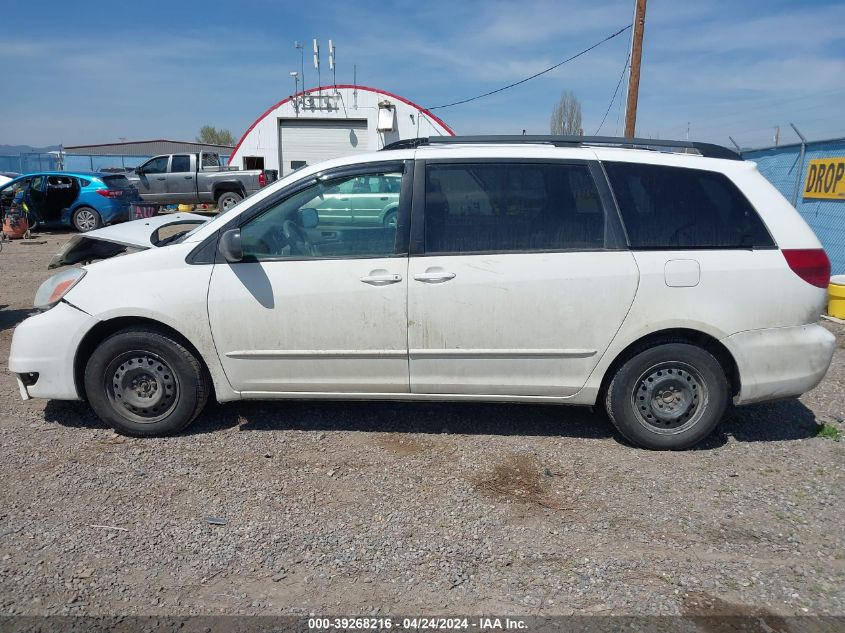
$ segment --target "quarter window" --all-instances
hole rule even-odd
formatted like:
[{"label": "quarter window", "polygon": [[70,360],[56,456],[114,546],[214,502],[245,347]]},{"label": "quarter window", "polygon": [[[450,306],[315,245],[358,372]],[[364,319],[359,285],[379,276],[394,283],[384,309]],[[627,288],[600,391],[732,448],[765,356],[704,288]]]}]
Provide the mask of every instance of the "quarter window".
[{"label": "quarter window", "polygon": [[604,163],[627,231],[629,243],[632,248],[647,248],[670,249],[774,247],[774,243],[759,215],[733,182],[723,174],[703,170],[632,163]]},{"label": "quarter window", "polygon": [[583,250],[601,249],[604,245],[604,213],[597,190],[587,165],[540,163],[491,163],[463,164],[429,164],[426,175],[425,232],[426,252],[433,253],[513,252],[578,249]]},{"label": "quarter window", "polygon": [[[301,259],[386,257],[395,254],[398,212],[400,201],[399,187],[395,193],[389,188],[404,177],[401,173],[376,173],[363,176],[355,176],[316,184],[284,200],[241,227],[241,241],[245,260],[262,261],[270,260]],[[361,183],[367,183],[367,191],[361,191]],[[355,189],[359,195],[349,195]]]}]

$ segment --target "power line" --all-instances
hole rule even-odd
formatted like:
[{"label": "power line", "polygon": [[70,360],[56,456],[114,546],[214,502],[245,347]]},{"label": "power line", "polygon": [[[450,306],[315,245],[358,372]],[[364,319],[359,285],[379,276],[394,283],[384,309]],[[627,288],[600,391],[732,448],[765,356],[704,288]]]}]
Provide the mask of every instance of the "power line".
[{"label": "power line", "polygon": [[615,100],[627,70],[630,59],[630,50],[629,50],[623,69],[613,93],[612,98],[596,131],[594,135],[598,135],[605,122]]},{"label": "power line", "polygon": [[[760,120],[759,113],[773,110],[792,111],[796,106],[783,106],[785,102],[809,99],[818,99],[823,96],[828,96],[838,93],[845,92],[845,88],[834,91],[810,95],[783,100],[779,100],[773,103],[765,104],[759,107],[753,104],[735,103],[733,113],[708,117],[702,121],[705,127],[696,129],[700,131],[711,129],[716,126],[720,127],[741,125],[747,122]],[[824,108],[830,108],[830,103],[817,103],[801,107],[801,112],[813,109]],[[738,114],[736,108],[741,107],[753,108],[753,113]],[[800,116],[797,113],[790,116]]]},{"label": "power line", "polygon": [[429,110],[441,109],[463,104],[496,94],[527,82],[551,71],[583,55],[604,43],[615,38],[627,30],[633,25],[627,25],[596,43],[572,56],[546,69],[523,79],[503,87],[466,99],[454,102],[426,108]]}]

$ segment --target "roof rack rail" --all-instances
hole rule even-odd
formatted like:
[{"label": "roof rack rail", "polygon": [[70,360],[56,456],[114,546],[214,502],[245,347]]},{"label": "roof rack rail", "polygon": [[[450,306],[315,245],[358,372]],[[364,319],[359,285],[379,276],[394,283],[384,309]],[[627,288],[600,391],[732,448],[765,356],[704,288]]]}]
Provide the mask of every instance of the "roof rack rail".
[{"label": "roof rack rail", "polygon": [[476,135],[472,136],[442,136],[405,139],[388,144],[382,150],[412,149],[422,146],[446,144],[551,144],[559,147],[566,146],[586,146],[595,145],[642,149],[663,148],[696,150],[703,157],[737,160],[743,160],[740,154],[728,148],[716,144],[688,141],[623,137],[593,136],[531,135]]}]

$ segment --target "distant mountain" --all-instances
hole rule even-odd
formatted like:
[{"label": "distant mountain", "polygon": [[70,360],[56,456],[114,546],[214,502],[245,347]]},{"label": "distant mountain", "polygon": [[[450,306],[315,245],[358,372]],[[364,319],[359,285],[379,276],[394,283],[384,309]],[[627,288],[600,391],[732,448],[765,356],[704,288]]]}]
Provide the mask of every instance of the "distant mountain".
[{"label": "distant mountain", "polygon": [[0,155],[11,156],[16,156],[27,153],[43,153],[53,151],[58,151],[62,146],[56,145],[45,147],[38,147],[38,148],[26,145],[10,145],[0,144]]}]

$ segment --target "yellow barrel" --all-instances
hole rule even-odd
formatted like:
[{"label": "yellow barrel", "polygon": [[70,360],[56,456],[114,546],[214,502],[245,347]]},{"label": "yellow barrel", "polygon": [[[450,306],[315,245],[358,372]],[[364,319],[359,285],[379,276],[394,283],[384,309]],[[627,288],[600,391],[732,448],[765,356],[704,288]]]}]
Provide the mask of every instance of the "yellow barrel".
[{"label": "yellow barrel", "polygon": [[829,297],[828,306],[828,315],[835,317],[845,319],[845,275],[836,275],[831,278],[828,290]]},{"label": "yellow barrel", "polygon": [[179,204],[178,207],[178,211],[181,212],[190,212],[193,210],[194,206],[190,204]]}]

